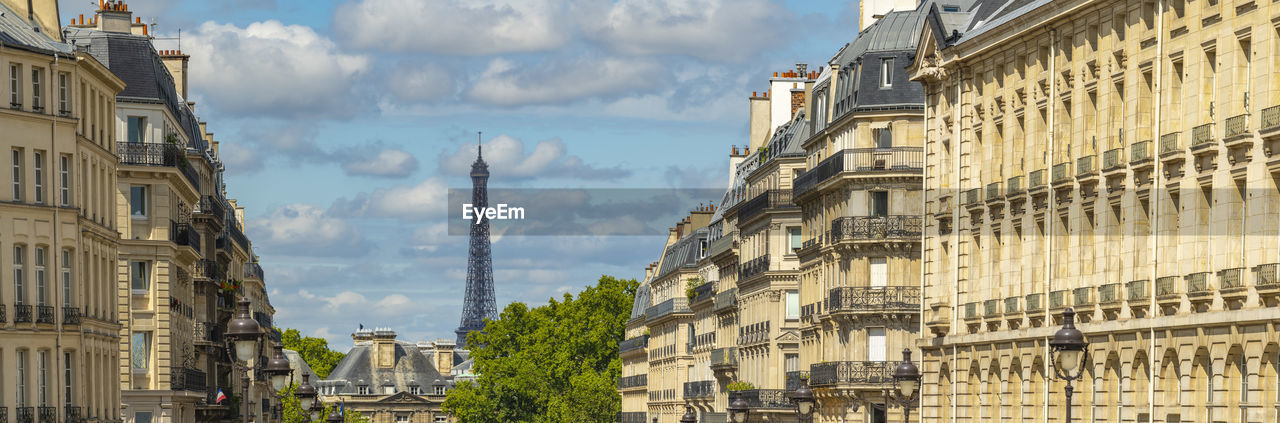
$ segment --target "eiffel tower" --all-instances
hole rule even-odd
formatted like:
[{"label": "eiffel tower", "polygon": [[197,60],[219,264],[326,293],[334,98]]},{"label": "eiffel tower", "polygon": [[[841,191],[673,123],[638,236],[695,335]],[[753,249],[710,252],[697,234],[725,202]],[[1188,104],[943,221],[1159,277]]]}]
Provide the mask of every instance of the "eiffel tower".
[{"label": "eiffel tower", "polygon": [[[485,319],[496,319],[497,315],[492,267],[489,231],[489,221],[485,219],[478,224],[470,223],[470,236],[466,292],[460,325],[456,331],[457,337],[456,344],[458,348],[467,348],[466,339],[470,332],[484,330]],[[472,204],[474,208],[483,210],[487,205],[487,182],[489,175],[487,164],[483,161],[482,154],[478,146],[478,154],[470,174],[473,184]]]}]

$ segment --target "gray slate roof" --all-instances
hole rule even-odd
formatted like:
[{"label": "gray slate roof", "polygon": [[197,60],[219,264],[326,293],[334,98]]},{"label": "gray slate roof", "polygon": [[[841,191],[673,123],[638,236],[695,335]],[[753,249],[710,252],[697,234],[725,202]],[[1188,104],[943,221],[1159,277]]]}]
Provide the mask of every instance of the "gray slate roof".
[{"label": "gray slate roof", "polygon": [[633,303],[633,307],[631,312],[630,319],[636,319],[644,316],[645,311],[651,304],[651,278],[647,278],[638,286]]},{"label": "gray slate roof", "polygon": [[686,235],[665,250],[659,271],[654,279],[659,279],[681,268],[691,268],[695,267],[701,252],[700,248],[703,241],[707,239],[707,228],[703,227],[697,229]]},{"label": "gray slate roof", "polygon": [[[18,13],[4,5],[0,3],[0,42],[7,48],[16,48],[44,54],[51,54],[72,55],[74,49],[70,44],[59,42],[52,38],[45,32],[51,29],[38,29]],[[57,31],[57,27],[50,30]]]},{"label": "gray slate roof", "polygon": [[356,394],[359,386],[367,386],[371,394],[382,394],[383,387],[389,384],[395,387],[396,392],[407,392],[411,386],[415,384],[423,388],[440,385],[452,386],[451,378],[441,375],[434,366],[429,358],[422,354],[415,344],[394,340],[395,354],[395,365],[388,369],[377,369],[374,365],[374,342],[358,342],[338,364],[324,381],[318,382],[317,387],[336,387],[336,394]]}]

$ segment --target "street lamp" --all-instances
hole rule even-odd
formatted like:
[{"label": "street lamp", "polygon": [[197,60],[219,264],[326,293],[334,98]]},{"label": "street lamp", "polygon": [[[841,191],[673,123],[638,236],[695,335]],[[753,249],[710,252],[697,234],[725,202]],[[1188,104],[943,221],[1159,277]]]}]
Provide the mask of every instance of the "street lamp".
[{"label": "street lamp", "polygon": [[283,346],[279,343],[273,343],[274,355],[267,363],[263,370],[268,377],[274,391],[279,392],[287,388],[292,380],[292,376],[293,370],[289,361],[283,354]]},{"label": "street lamp", "polygon": [[697,423],[697,418],[695,412],[691,406],[686,406],[686,411],[680,420],[680,423]]},{"label": "street lamp", "polygon": [[736,399],[733,399],[727,408],[731,422],[734,423],[746,423],[749,416],[749,406],[743,398],[741,392],[736,391],[732,394],[736,394]]},{"label": "street lamp", "polygon": [[1071,308],[1067,308],[1064,312],[1064,326],[1056,332],[1049,343],[1051,364],[1058,378],[1063,379],[1066,383],[1065,389],[1066,403],[1066,422],[1071,422],[1073,388],[1071,383],[1082,376],[1084,370],[1083,366],[1084,352],[1088,345],[1082,332],[1076,329],[1074,322],[1075,311]]},{"label": "street lamp", "polygon": [[313,405],[309,410],[309,418],[308,422],[320,422],[320,416],[323,411],[323,404],[319,401],[314,401]]},{"label": "street lamp", "polygon": [[249,313],[249,301],[243,297],[237,302],[238,314],[228,322],[227,329],[225,335],[229,342],[235,355],[233,367],[242,372],[242,393],[241,400],[242,422],[248,423],[250,409],[248,405],[249,371],[253,369],[248,365],[257,353],[258,342],[263,333],[258,323],[252,319]]},{"label": "street lamp", "polygon": [[898,364],[893,373],[893,379],[895,383],[896,395],[894,399],[904,410],[904,422],[910,422],[910,410],[915,407],[916,403],[919,398],[919,389],[921,382],[921,376],[917,367],[911,359],[911,352],[909,348],[903,350],[903,361]]},{"label": "street lamp", "polygon": [[326,420],[327,423],[341,423],[344,421],[344,417],[342,413],[341,409],[335,408],[329,415]]},{"label": "street lamp", "polygon": [[309,383],[309,374],[304,373],[303,375],[302,384],[296,389],[295,394],[299,401],[299,405],[302,410],[312,411],[313,415],[318,420],[318,415],[314,414],[314,406],[316,402],[317,395],[317,391],[314,386]]},{"label": "street lamp", "polygon": [[806,378],[801,378],[801,385],[792,395],[792,401],[797,405],[797,415],[802,423],[811,421],[814,410],[815,400],[813,393],[809,386]]}]

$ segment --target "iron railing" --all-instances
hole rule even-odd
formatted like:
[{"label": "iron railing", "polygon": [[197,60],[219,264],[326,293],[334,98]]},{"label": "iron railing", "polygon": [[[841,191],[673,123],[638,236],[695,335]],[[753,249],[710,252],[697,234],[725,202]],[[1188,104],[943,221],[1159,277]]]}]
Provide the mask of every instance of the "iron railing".
[{"label": "iron railing", "polygon": [[1213,124],[1211,123],[1201,125],[1197,126],[1192,129],[1192,147],[1196,147],[1214,141],[1212,133]]},{"label": "iron railing", "polygon": [[1120,297],[1118,292],[1119,288],[1119,283],[1107,283],[1109,284],[1104,284],[1098,287],[1098,302],[1102,304],[1107,304],[1120,301]]},{"label": "iron railing", "polygon": [[1126,284],[1127,300],[1131,302],[1140,301],[1148,297],[1148,292],[1147,288],[1148,284],[1148,280],[1134,280],[1136,281],[1131,281]]},{"label": "iron railing", "polygon": [[222,329],[219,324],[211,322],[195,322],[193,328],[193,339],[197,341],[207,342],[216,344],[220,344],[222,341]]},{"label": "iron railing", "polygon": [[6,307],[4,304],[0,304],[0,323],[3,323],[7,322],[7,312]]},{"label": "iron railing", "polygon": [[682,297],[669,299],[646,309],[645,315],[647,320],[653,320],[664,317],[671,314],[678,313],[691,313],[688,304],[688,298]]},{"label": "iron railing", "polygon": [[1066,301],[1067,297],[1067,290],[1058,290],[1049,292],[1049,307],[1052,309],[1062,308],[1068,305]]},{"label": "iron railing", "polygon": [[123,142],[117,142],[117,154],[122,165],[176,167],[198,192],[200,188],[199,176],[187,160],[185,156],[185,149],[177,144],[165,143]]},{"label": "iron railing", "polygon": [[243,270],[244,278],[251,279],[264,280],[264,273],[259,263],[251,262],[245,264]]},{"label": "iron railing", "polygon": [[1004,299],[1004,313],[1009,314],[1019,313],[1021,309],[1019,309],[1021,297],[1009,297]]},{"label": "iron railing", "polygon": [[203,277],[211,280],[218,281],[224,279],[225,275],[223,269],[214,260],[196,260],[195,265],[194,274],[198,277]]},{"label": "iron railing", "polygon": [[1208,272],[1200,272],[1185,275],[1186,287],[1185,293],[1190,296],[1207,294],[1211,291],[1208,282]]},{"label": "iron railing", "polygon": [[1176,296],[1180,294],[1178,290],[1178,276],[1164,276],[1156,279],[1155,288],[1155,294],[1157,298],[1167,298]]},{"label": "iron railing", "polygon": [[888,286],[884,287],[842,287],[832,288],[828,294],[827,311],[831,313],[850,312],[882,312],[890,310],[913,311],[918,311],[920,307],[921,292],[919,286]]},{"label": "iron railing", "polygon": [[769,270],[770,264],[769,255],[765,254],[742,264],[739,270],[739,282]]},{"label": "iron railing", "polygon": [[648,385],[647,374],[641,374],[632,376],[620,377],[618,381],[618,388],[623,389],[646,386]]},{"label": "iron railing", "polygon": [[14,307],[14,323],[31,323],[33,319],[33,311],[31,305],[21,304],[16,304]]},{"label": "iron railing", "polygon": [[694,295],[690,303],[696,303],[712,299],[714,292],[714,282],[705,282],[694,287]]},{"label": "iron railing", "polygon": [[816,166],[797,177],[793,183],[793,196],[799,196],[811,190],[820,184],[840,173],[844,171],[844,151],[839,151],[818,163]]},{"label": "iron railing", "polygon": [[892,147],[888,148],[862,148],[841,150],[821,162],[812,169],[796,179],[793,185],[793,193],[798,196],[811,190],[825,181],[845,171],[860,172],[905,171],[919,171],[923,169],[924,156],[922,147]]},{"label": "iron railing", "polygon": [[1130,148],[1130,162],[1132,163],[1147,160],[1151,158],[1151,140],[1142,141],[1132,144]]},{"label": "iron railing", "polygon": [[832,243],[841,240],[876,240],[894,238],[918,238],[922,235],[923,219],[921,215],[891,215],[889,216],[864,216],[842,217],[834,219],[831,223],[831,233]]},{"label": "iron railing", "polygon": [[1034,171],[1029,174],[1029,178],[1028,188],[1034,188],[1039,187],[1045,185],[1045,169],[1040,169],[1035,171]]},{"label": "iron railing", "polygon": [[965,317],[967,319],[971,319],[975,318],[980,317],[977,312],[977,307],[979,305],[975,302],[964,303]]},{"label": "iron railing", "polygon": [[964,199],[964,204],[969,205],[975,205],[979,203],[981,193],[981,189],[977,188],[967,190],[963,193]]},{"label": "iron railing", "polygon": [[1247,133],[1248,129],[1248,114],[1234,116],[1226,119],[1225,124],[1225,132],[1224,136],[1228,138],[1233,137]]},{"label": "iron railing", "polygon": [[1025,191],[1022,185],[1023,176],[1016,176],[1008,179],[1006,183],[1006,195],[1012,196],[1015,195],[1020,194]]},{"label": "iron railing", "polygon": [[14,410],[16,411],[15,415],[17,423],[35,423],[35,407],[18,407]]},{"label": "iron railing", "polygon": [[789,371],[785,373],[785,390],[789,392],[796,391],[803,383],[803,382],[809,378],[809,372],[798,370],[796,371]]},{"label": "iron railing", "polygon": [[731,308],[736,307],[737,303],[737,288],[732,288],[728,290],[722,291],[716,294],[713,301],[713,311],[719,311]]},{"label": "iron railing", "polygon": [[770,325],[770,321],[765,321],[743,326],[739,326],[739,334],[738,341],[739,345],[751,344],[765,342],[769,341]]},{"label": "iron railing", "polygon": [[200,199],[196,212],[198,214],[209,215],[217,219],[224,219],[226,209],[223,204],[223,201],[216,197],[211,195],[206,195]]},{"label": "iron railing", "polygon": [[1086,156],[1077,158],[1076,163],[1077,164],[1076,171],[1076,176],[1084,176],[1092,174],[1096,171],[1094,159],[1094,156]]},{"label": "iron railing", "polygon": [[739,222],[744,222],[753,218],[770,209],[788,209],[797,207],[792,201],[792,193],[782,190],[767,190],[744,203],[738,210],[737,214]]},{"label": "iron railing", "polygon": [[81,321],[81,313],[79,308],[71,306],[62,306],[62,324],[67,325],[78,325]]},{"label": "iron railing", "polygon": [[995,299],[991,299],[983,301],[984,316],[991,317],[996,316],[1000,314],[999,307],[999,300]]},{"label": "iron railing", "polygon": [[[1254,269],[1255,275],[1255,285],[1259,287],[1268,287],[1280,285],[1280,263],[1273,263],[1256,266]],[[0,309],[0,313],[4,310]]]},{"label": "iron railing", "polygon": [[2,406],[0,406],[0,423],[7,423],[9,422],[8,415],[8,407]]},{"label": "iron railing", "polygon": [[1242,274],[1245,268],[1232,268],[1223,270],[1218,273],[1219,281],[1218,289],[1223,290],[1243,288]]},{"label": "iron railing", "polygon": [[55,324],[55,309],[53,306],[39,305],[36,308],[36,323],[45,324]]},{"label": "iron railing", "polygon": [[[197,369],[182,367],[175,367],[171,369],[170,380],[170,385],[173,390],[177,390],[193,392],[206,392],[206,373]],[[256,371],[254,373],[262,373]]]},{"label": "iron railing", "polygon": [[986,195],[985,199],[988,201],[994,200],[1002,197],[1000,182],[993,182],[986,185]]},{"label": "iron railing", "polygon": [[1072,176],[1069,174],[1070,166],[1070,162],[1066,162],[1057,164],[1052,167],[1052,182],[1055,183],[1061,182],[1069,179]]},{"label": "iron railing", "polygon": [[685,382],[683,385],[683,398],[687,399],[702,398],[709,398],[715,395],[716,387],[716,382],[712,380],[705,381],[697,381]]},{"label": "iron railing", "polygon": [[1260,129],[1270,129],[1280,127],[1280,106],[1273,106],[1263,109],[1261,112],[1261,116]]},{"label": "iron railing", "polygon": [[880,385],[892,382],[892,372],[897,363],[889,361],[837,361],[833,362],[814,363],[810,367],[810,376],[809,385],[814,386],[827,386],[843,384]]},{"label": "iron railing", "polygon": [[1025,307],[1026,311],[1031,312],[1043,310],[1044,304],[1044,294],[1040,293],[1033,293],[1025,296]]},{"label": "iron railing", "polygon": [[1173,132],[1165,134],[1160,137],[1160,154],[1163,155],[1169,153],[1180,151],[1182,148],[1179,141],[1180,132]]},{"label": "iron railing", "polygon": [[711,351],[710,367],[714,368],[721,367],[737,367],[738,363],[738,351],[737,347],[728,347],[724,348],[718,348]]},{"label": "iron railing", "polygon": [[750,408],[795,408],[795,406],[786,395],[786,391],[781,389],[753,389],[751,390],[739,391],[740,398],[747,403]]},{"label": "iron railing", "polygon": [[229,235],[234,242],[240,246],[242,250],[250,251],[249,241],[243,232],[242,229],[237,221],[233,221],[227,225]]},{"label": "iron railing", "polygon": [[619,423],[647,423],[647,416],[646,412],[641,411],[639,412],[619,412]]},{"label": "iron railing", "polygon": [[176,244],[182,246],[189,246],[197,251],[201,251],[201,235],[188,223],[180,223],[175,221],[171,221],[170,234],[170,240]]},{"label": "iron railing", "polygon": [[82,407],[78,406],[66,405],[64,408],[64,415],[66,423],[80,423],[84,421],[84,416],[82,412]]},{"label": "iron railing", "polygon": [[1103,170],[1110,170],[1122,167],[1124,163],[1121,158],[1123,157],[1123,147],[1107,150],[1103,155]]},{"label": "iron railing", "polygon": [[40,423],[58,423],[58,415],[56,407],[42,406],[37,408],[37,414],[39,418]]},{"label": "iron railing", "polygon": [[1081,305],[1089,305],[1093,304],[1092,289],[1087,287],[1073,289],[1073,304],[1078,306]]}]

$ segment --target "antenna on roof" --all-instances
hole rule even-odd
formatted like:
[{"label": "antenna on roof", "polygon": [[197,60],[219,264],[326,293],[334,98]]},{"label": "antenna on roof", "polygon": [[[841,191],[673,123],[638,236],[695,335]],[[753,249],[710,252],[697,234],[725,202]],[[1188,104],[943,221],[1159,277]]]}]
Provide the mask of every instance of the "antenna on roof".
[{"label": "antenna on roof", "polygon": [[478,158],[482,156],[482,131],[478,131],[477,134]]}]

